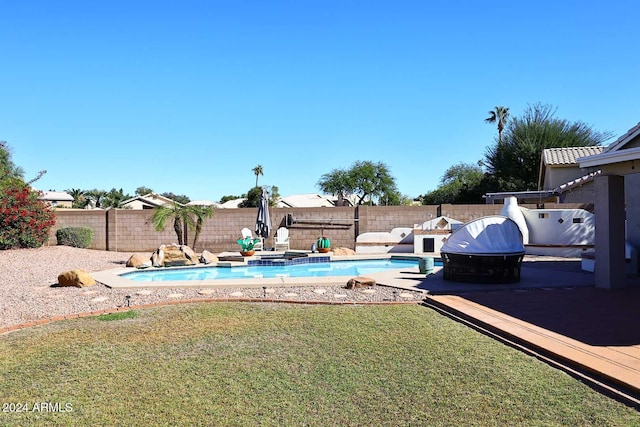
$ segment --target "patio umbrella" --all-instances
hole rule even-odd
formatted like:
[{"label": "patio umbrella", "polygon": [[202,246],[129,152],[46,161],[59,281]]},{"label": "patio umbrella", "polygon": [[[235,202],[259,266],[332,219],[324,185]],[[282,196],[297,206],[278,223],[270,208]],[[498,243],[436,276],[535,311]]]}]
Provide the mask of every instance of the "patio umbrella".
[{"label": "patio umbrella", "polygon": [[262,191],[258,206],[258,212],[256,222],[255,231],[258,237],[260,237],[264,239],[268,238],[271,231],[271,224],[269,210],[268,208],[269,204],[269,200],[267,191],[263,187]]}]

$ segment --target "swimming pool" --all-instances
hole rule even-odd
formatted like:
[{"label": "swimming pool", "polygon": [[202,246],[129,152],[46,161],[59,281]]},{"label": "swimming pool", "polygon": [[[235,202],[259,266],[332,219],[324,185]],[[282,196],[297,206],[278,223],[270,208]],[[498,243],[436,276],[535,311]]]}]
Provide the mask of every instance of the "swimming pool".
[{"label": "swimming pool", "polygon": [[132,281],[141,282],[176,281],[227,279],[278,278],[283,277],[318,277],[341,276],[360,276],[387,270],[418,267],[418,260],[381,259],[377,260],[337,261],[318,263],[270,266],[211,267],[185,268],[165,270],[138,271],[122,274],[121,276]]}]

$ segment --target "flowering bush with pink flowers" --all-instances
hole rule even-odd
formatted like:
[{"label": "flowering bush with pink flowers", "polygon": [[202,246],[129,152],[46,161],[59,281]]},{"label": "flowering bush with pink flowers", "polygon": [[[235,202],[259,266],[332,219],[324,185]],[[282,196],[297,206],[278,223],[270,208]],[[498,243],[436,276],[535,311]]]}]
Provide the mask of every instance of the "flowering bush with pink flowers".
[{"label": "flowering bush with pink flowers", "polygon": [[28,186],[18,180],[13,180],[0,185],[0,249],[25,248],[40,247],[46,242],[50,228],[55,224],[55,217],[44,202],[39,199],[39,193],[33,190]]}]

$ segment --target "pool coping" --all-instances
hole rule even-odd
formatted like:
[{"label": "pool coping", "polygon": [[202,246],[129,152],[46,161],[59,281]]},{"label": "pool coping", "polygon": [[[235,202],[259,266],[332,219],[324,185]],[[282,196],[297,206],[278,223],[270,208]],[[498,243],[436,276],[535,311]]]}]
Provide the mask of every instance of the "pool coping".
[{"label": "pool coping", "polygon": [[[234,279],[212,279],[168,281],[154,281],[138,282],[127,279],[121,275],[139,270],[132,267],[121,268],[123,267],[91,273],[91,277],[108,287],[118,289],[161,288],[244,288],[283,287],[328,285],[344,285],[351,278],[356,276],[326,276],[296,277],[260,278]],[[330,256],[331,261],[344,261],[388,259],[392,258],[401,259],[419,259],[429,255],[397,254],[366,254],[368,255]],[[175,267],[150,267],[141,271],[172,270],[216,267],[221,268],[230,268],[247,266],[247,260],[243,262],[235,261],[223,261],[215,263]],[[408,271],[406,267],[399,269],[393,269],[367,275],[381,284],[376,278],[388,277],[388,273],[395,275]],[[416,265],[410,273],[414,275],[419,272]]]}]

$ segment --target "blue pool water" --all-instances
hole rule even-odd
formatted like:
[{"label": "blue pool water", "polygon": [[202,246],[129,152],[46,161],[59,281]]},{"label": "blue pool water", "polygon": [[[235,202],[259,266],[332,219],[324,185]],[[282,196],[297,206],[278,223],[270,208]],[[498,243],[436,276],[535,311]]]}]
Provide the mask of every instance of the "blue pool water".
[{"label": "blue pool water", "polygon": [[407,260],[385,259],[381,260],[339,261],[317,263],[275,266],[249,266],[225,268],[217,267],[186,268],[170,270],[139,271],[123,274],[122,277],[135,281],[149,282],[154,281],[210,280],[215,279],[240,279],[263,278],[292,277],[350,276],[360,276],[391,269],[409,268],[418,266],[418,260]]}]

